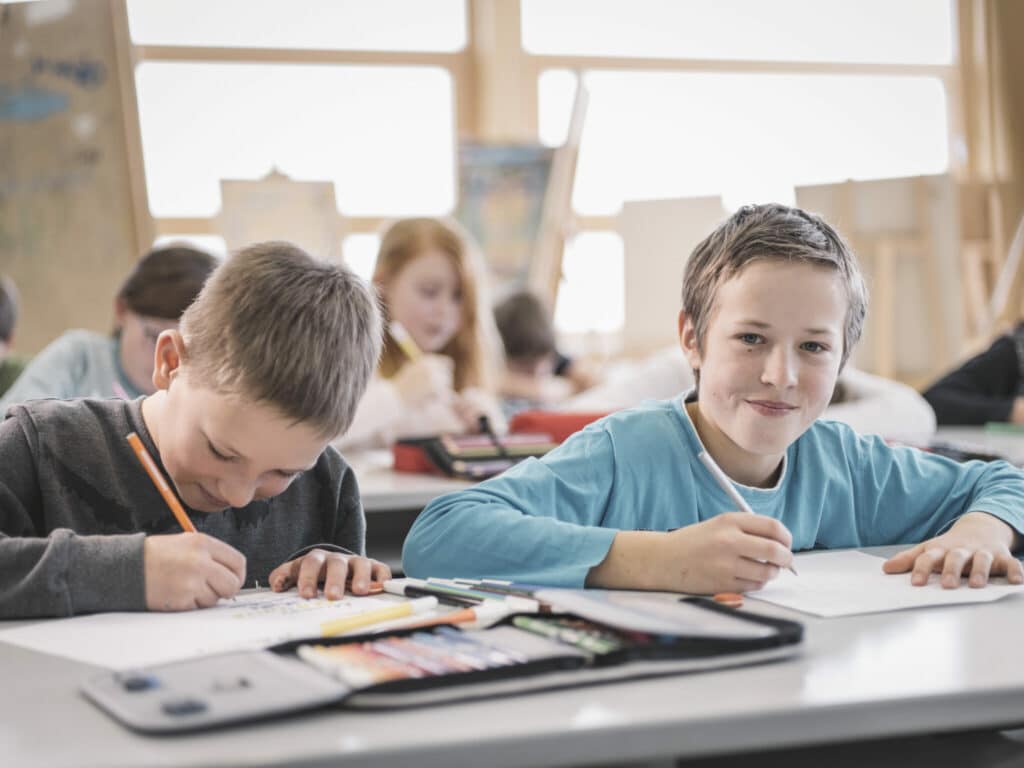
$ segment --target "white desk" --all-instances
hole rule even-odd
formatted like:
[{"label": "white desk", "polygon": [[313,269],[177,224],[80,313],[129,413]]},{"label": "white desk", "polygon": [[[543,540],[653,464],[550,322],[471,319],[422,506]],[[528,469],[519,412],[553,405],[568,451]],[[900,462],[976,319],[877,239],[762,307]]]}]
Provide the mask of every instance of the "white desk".
[{"label": "white desk", "polygon": [[985,452],[1003,456],[1016,465],[1024,465],[1024,431],[1019,432],[998,430],[992,430],[982,427],[957,427],[950,426],[939,428],[936,432],[934,440],[977,447]]},{"label": "white desk", "polygon": [[364,510],[369,513],[403,510],[420,510],[436,497],[471,486],[472,482],[426,474],[395,472],[392,468],[392,457],[390,451],[369,451],[344,456],[357,476]]},{"label": "white desk", "polygon": [[806,652],[800,659],[754,667],[601,686],[424,709],[377,713],[324,711],[202,734],[165,738],[138,736],[116,724],[76,693],[76,682],[91,671],[84,665],[0,644],[0,763],[12,766],[190,766],[258,764],[262,766],[557,766],[648,761],[924,733],[1013,726],[1024,724],[1024,671],[1017,639],[1024,635],[1024,598],[1014,597],[992,604],[820,620],[749,601],[748,606],[765,613],[800,618],[807,628]]}]

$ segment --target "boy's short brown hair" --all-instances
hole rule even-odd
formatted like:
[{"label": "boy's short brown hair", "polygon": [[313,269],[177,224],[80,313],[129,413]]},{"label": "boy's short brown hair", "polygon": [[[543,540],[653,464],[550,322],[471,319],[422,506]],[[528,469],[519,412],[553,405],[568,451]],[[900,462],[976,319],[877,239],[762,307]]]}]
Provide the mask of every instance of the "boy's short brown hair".
[{"label": "boy's short brown hair", "polygon": [[376,365],[381,347],[382,325],[377,302],[370,288],[347,268],[315,259],[300,248],[285,242],[265,242],[246,247],[228,258],[209,279],[195,302],[187,309],[180,322],[190,376],[220,392],[240,395],[276,406],[286,417],[316,425],[325,437],[333,438],[348,428]]},{"label": "boy's short brown hair", "polygon": [[867,290],[854,254],[838,233],[820,217],[797,208],[777,204],[745,205],[719,226],[693,250],[685,268],[682,293],[683,309],[694,325],[698,346],[701,351],[719,287],[755,261],[795,261],[832,269],[839,273],[848,301],[841,362],[841,369],[862,333],[867,307]]},{"label": "boy's short brown hair", "polygon": [[550,314],[541,300],[534,294],[527,291],[521,291],[509,295],[494,308],[495,321],[504,346],[506,358],[515,361],[536,360],[553,354],[556,348],[554,331]]}]

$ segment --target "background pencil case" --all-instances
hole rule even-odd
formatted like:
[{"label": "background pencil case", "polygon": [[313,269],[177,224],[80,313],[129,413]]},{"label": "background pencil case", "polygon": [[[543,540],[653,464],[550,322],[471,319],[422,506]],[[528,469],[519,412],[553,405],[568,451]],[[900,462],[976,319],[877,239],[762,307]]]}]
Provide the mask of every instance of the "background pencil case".
[{"label": "background pencil case", "polygon": [[[488,629],[464,631],[452,625],[334,638],[312,638],[278,645],[264,651],[230,653],[151,667],[131,672],[105,673],[88,679],[82,687],[86,696],[110,715],[131,729],[154,734],[199,730],[282,715],[330,705],[358,709],[394,709],[533,692],[760,663],[786,658],[799,652],[803,633],[801,624],[733,611],[699,599],[693,607],[712,612],[729,612],[730,618],[764,628],[755,638],[660,636],[600,624],[573,614],[515,615]],[[517,657],[513,663],[371,682],[343,679],[299,657],[312,652],[359,655],[364,644],[385,644],[401,649],[406,642],[415,646],[417,635],[490,645]],[[516,624],[539,621],[546,623],[545,635]]]}]

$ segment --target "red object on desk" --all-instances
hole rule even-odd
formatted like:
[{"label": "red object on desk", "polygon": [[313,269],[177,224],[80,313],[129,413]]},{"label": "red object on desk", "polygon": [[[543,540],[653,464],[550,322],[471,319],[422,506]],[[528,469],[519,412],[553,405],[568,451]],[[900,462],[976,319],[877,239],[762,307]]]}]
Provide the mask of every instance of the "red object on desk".
[{"label": "red object on desk", "polygon": [[434,474],[443,474],[428,458],[420,445],[397,443],[392,446],[393,464],[393,470],[404,472]]},{"label": "red object on desk", "polygon": [[511,432],[539,432],[549,434],[555,442],[561,443],[574,433],[582,429],[589,424],[609,414],[609,412],[567,412],[532,410],[518,413],[512,419],[509,426]]}]

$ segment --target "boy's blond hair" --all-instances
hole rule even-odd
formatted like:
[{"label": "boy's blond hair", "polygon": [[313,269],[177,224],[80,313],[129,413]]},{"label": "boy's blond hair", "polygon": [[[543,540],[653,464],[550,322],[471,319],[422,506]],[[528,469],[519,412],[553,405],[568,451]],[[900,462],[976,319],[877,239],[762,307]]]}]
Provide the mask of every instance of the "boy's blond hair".
[{"label": "boy's blond hair", "polygon": [[275,406],[287,417],[316,426],[322,435],[331,439],[348,428],[378,360],[381,346],[381,321],[377,303],[369,287],[347,268],[314,259],[300,248],[285,242],[267,242],[251,245],[230,256],[211,276],[194,303],[185,311],[180,324],[189,372],[201,385]]},{"label": "boy's blond hair", "polygon": [[819,216],[799,209],[778,204],[745,205],[720,225],[694,249],[685,268],[682,293],[683,309],[694,325],[699,350],[703,353],[705,337],[720,286],[756,261],[802,262],[835,270],[839,276],[848,300],[840,371],[862,333],[867,307],[867,290],[854,254],[838,233]]}]

